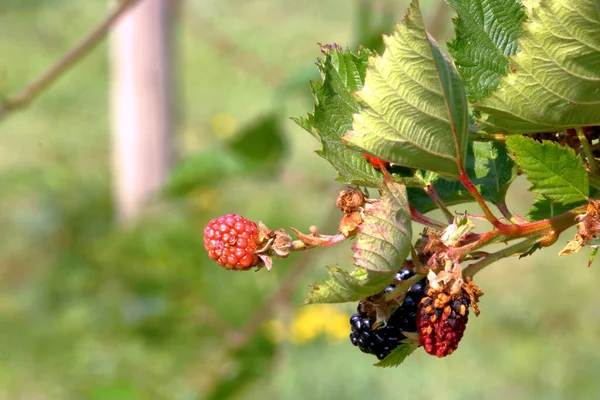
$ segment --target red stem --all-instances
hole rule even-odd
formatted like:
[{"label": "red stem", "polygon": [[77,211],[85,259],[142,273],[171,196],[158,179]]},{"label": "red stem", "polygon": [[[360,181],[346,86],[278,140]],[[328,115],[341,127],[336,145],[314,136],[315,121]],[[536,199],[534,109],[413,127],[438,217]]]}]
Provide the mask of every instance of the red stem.
[{"label": "red stem", "polygon": [[437,229],[443,230],[448,226],[438,221],[424,215],[418,212],[413,206],[409,204],[411,215],[411,219],[415,222]]},{"label": "red stem", "polygon": [[462,183],[467,189],[472,194],[486,216],[495,228],[501,230],[507,226],[509,226],[501,222],[496,218],[487,205],[482,197],[467,175],[462,164],[459,164],[460,174],[459,178]]}]

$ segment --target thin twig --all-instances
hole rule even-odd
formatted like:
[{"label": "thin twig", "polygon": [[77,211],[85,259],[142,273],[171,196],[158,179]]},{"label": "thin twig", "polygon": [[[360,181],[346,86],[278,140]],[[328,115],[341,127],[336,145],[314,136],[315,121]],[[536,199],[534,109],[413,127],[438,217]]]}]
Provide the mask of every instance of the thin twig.
[{"label": "thin twig", "polygon": [[432,218],[426,216],[418,212],[413,206],[409,204],[411,215],[411,220],[429,227],[440,230],[444,230],[448,225],[440,222]]},{"label": "thin twig", "polygon": [[539,241],[542,237],[538,236],[536,237],[532,237],[494,253],[490,254],[483,259],[466,267],[463,271],[463,276],[473,276],[487,266],[503,258],[511,256],[518,253],[523,253],[529,249]]},{"label": "thin twig", "polygon": [[432,184],[428,184],[422,189],[427,193],[434,203],[443,213],[447,219],[450,224],[454,221],[454,216],[450,210],[447,207],[437,192]]},{"label": "thin twig", "polygon": [[78,62],[101,42],[110,30],[124,13],[139,0],[121,0],[116,8],[112,11],[84,38],[53,65],[14,96],[4,101],[0,106],[0,118],[4,117],[9,113],[26,107],[38,96],[70,68]]}]

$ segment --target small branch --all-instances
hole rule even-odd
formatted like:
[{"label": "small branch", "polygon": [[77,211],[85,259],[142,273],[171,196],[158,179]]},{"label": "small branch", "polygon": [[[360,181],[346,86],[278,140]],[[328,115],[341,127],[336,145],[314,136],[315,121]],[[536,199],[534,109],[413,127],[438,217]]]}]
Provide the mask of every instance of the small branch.
[{"label": "small branch", "polygon": [[139,0],[121,0],[116,8],[106,16],[104,20],[97,26],[74,47],[70,50],[52,66],[24,88],[15,96],[4,101],[0,106],[0,118],[4,117],[9,113],[26,107],[38,96],[70,68],[78,62],[101,42],[110,30],[124,13]]},{"label": "small branch", "polygon": [[480,271],[489,265],[499,260],[516,254],[525,252],[538,242],[542,238],[539,236],[528,238],[521,242],[494,253],[488,255],[480,261],[469,265],[463,271],[463,276],[473,276]]},{"label": "small branch", "polygon": [[500,229],[506,227],[506,224],[501,223],[494,215],[489,208],[475,186],[473,184],[468,176],[465,171],[462,163],[459,163],[460,175],[460,180],[467,189],[472,194],[486,216],[490,222],[495,228]]},{"label": "small branch", "polygon": [[443,230],[448,226],[440,222],[424,215],[420,213],[411,205],[409,205],[411,214],[412,221],[416,222],[435,229]]},{"label": "small branch", "polygon": [[434,203],[443,213],[447,219],[450,224],[454,221],[454,216],[444,203],[440,197],[432,184],[428,184],[422,189],[427,193]]},{"label": "small branch", "polygon": [[581,127],[576,127],[575,130],[577,134],[580,141],[589,164],[591,170],[593,175],[600,176],[600,169],[598,165],[592,150],[590,144]]}]

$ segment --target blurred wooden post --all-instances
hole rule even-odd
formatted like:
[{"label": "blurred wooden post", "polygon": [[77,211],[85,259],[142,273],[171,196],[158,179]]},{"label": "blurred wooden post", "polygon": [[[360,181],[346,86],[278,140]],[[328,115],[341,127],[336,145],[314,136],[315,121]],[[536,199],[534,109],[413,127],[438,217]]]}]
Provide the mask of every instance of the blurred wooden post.
[{"label": "blurred wooden post", "polygon": [[110,46],[111,61],[112,153],[113,193],[118,219],[123,222],[131,221],[138,215],[144,204],[161,186],[165,180],[170,164],[172,152],[172,62],[171,29],[172,15],[171,0],[140,0],[119,22],[111,34]]}]

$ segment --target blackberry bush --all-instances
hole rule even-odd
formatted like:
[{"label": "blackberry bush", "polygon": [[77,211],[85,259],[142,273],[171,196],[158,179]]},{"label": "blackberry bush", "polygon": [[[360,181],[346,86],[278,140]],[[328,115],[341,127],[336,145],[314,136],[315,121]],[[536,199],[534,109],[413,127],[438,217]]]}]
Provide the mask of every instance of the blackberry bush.
[{"label": "blackberry bush", "polygon": [[[515,1],[476,0],[474,7],[465,7],[460,0],[447,0],[458,14],[454,20],[456,38],[448,44],[449,55],[426,33],[418,1],[413,0],[406,16],[390,36],[384,37],[385,49],[381,55],[364,47],[352,52],[336,44],[321,46],[323,56],[316,62],[323,80],[310,84],[315,100],[314,112],[295,121],[319,140],[322,147],[318,153],[338,171],[338,181],[348,184],[335,201],[341,212],[338,232],[328,236],[312,226],[307,234],[291,227],[295,240],[282,229],[271,231],[260,223],[256,231],[249,224],[239,231],[227,224],[228,238],[218,237],[220,226],[211,221],[204,237],[209,256],[230,269],[245,269],[262,263],[270,269],[272,257],[286,257],[294,252],[336,245],[351,239],[354,269],[329,267],[329,279],[314,285],[305,303],[338,303],[359,301],[357,312],[350,319],[350,339],[359,349],[380,359],[376,366],[396,366],[421,345],[427,353],[443,358],[456,350],[464,334],[470,311],[479,315],[478,299],[484,294],[474,281],[475,274],[502,259],[513,255],[528,256],[557,242],[566,229],[577,225],[578,232],[559,254],[566,255],[590,247],[590,265],[600,244],[600,164],[600,114],[597,107],[600,102],[600,14],[595,0],[529,2],[526,7]],[[515,215],[505,200],[507,191],[518,174],[526,176],[536,198],[527,216]],[[450,207],[469,202],[478,204],[481,213],[461,213]],[[426,214],[433,210],[441,210],[442,221]],[[474,220],[487,220],[488,224],[476,231]],[[493,36],[484,22],[492,20],[496,23]],[[401,268],[409,256],[414,260],[410,268]],[[507,246],[490,251],[489,245],[502,243]],[[241,241],[234,240],[234,235],[247,234]],[[485,19],[476,13],[484,9]],[[423,226],[413,231],[413,223]]]}]

